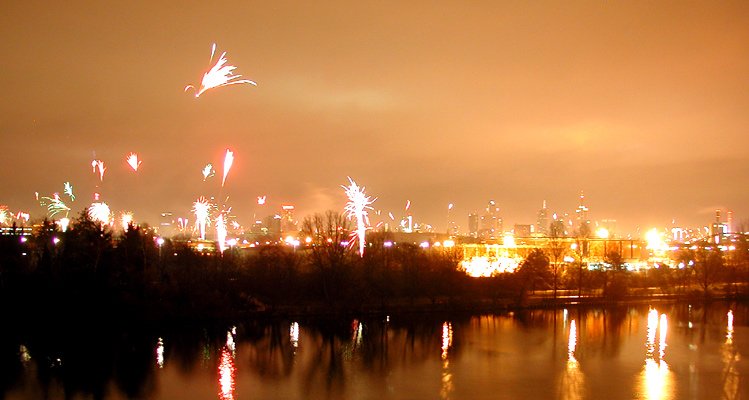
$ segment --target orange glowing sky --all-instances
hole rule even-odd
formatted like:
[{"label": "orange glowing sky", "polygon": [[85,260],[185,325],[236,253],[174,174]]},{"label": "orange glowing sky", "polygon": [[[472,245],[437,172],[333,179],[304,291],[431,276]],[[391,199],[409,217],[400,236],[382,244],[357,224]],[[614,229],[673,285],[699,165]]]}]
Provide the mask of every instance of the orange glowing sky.
[{"label": "orange glowing sky", "polygon": [[[747,197],[749,182],[749,2],[552,1],[273,2],[28,2],[7,3],[0,14],[0,130],[3,140],[0,203],[42,214],[33,196],[62,192],[63,181],[72,181],[79,198],[73,210],[82,209],[93,191],[98,190],[113,209],[133,209],[137,218],[155,221],[156,213],[168,210],[187,217],[197,196],[219,196],[221,180],[203,182],[200,170],[209,161],[220,171],[224,150],[232,148],[236,160],[223,190],[240,221],[249,225],[258,195],[267,195],[271,209],[282,203],[296,204],[300,218],[314,211],[342,210],[346,198],[340,187],[350,175],[378,199],[375,207],[399,215],[408,199],[415,217],[444,230],[448,203],[455,203],[455,219],[465,231],[469,212],[482,209],[490,198],[496,200],[507,225],[533,222],[544,198],[553,212],[573,212],[580,189],[585,192],[592,219],[617,219],[622,230],[671,224],[704,225],[712,221],[714,208],[732,209],[738,221],[749,220]],[[243,76],[258,82],[258,87],[234,86],[208,91],[197,100],[182,88],[201,79],[214,41]],[[109,165],[102,184],[90,171],[93,156]],[[128,153],[137,152],[143,163],[135,176],[124,161]]]}]

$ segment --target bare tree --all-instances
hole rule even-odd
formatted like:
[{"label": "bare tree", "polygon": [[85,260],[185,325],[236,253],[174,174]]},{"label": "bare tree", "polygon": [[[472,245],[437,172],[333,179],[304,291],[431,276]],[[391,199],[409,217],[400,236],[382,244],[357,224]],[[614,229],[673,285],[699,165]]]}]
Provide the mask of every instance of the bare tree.
[{"label": "bare tree", "polygon": [[329,303],[332,299],[332,293],[343,294],[338,290],[343,290],[339,284],[345,281],[344,276],[347,272],[345,268],[350,251],[348,246],[342,244],[348,240],[350,235],[349,222],[341,213],[330,210],[323,214],[317,213],[303,220],[301,232],[303,236],[310,238],[309,247],[310,264],[320,277],[323,295]]}]

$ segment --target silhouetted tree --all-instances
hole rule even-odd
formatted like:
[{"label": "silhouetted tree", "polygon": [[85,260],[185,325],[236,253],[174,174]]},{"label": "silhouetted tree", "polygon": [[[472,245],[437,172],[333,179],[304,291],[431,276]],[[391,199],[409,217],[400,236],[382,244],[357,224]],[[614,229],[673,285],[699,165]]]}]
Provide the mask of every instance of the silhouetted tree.
[{"label": "silhouetted tree", "polygon": [[550,277],[549,263],[549,259],[542,249],[533,249],[521,264],[517,272],[519,280],[519,287],[520,291],[519,296],[522,299],[528,289],[532,294],[537,287],[546,285]]},{"label": "silhouetted tree", "polygon": [[340,213],[330,210],[323,214],[317,213],[310,217],[306,217],[302,223],[301,234],[311,240],[307,248],[309,262],[318,277],[323,296],[326,302],[330,303],[334,298],[340,300],[345,297],[351,287],[346,284],[346,277],[349,272],[350,248],[341,244],[349,240],[349,221]]}]

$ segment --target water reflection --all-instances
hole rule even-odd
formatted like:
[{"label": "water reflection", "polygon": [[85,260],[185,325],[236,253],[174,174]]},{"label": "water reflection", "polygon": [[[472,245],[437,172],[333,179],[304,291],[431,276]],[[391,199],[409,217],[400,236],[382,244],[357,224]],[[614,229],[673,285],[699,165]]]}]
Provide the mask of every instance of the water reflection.
[{"label": "water reflection", "polygon": [[567,348],[567,358],[566,367],[561,380],[561,399],[576,400],[585,398],[585,378],[583,373],[575,356],[578,338],[576,320],[572,319],[569,324],[569,334]]},{"label": "water reflection", "polygon": [[235,369],[234,358],[228,346],[225,346],[221,352],[219,367],[218,371],[219,373],[219,399],[224,400],[234,400],[236,370]]},{"label": "water reflection", "polygon": [[440,398],[446,400],[451,398],[451,395],[454,389],[453,384],[453,378],[449,362],[448,354],[452,346],[453,336],[453,330],[451,322],[446,322],[448,321],[442,323],[442,333],[441,354],[442,366],[441,377]]},{"label": "water reflection", "polygon": [[295,350],[295,352],[299,345],[299,324],[296,322],[292,322],[294,323],[291,323],[289,332],[290,340],[291,344]]},{"label": "water reflection", "polygon": [[[668,328],[668,320],[665,314],[660,315],[656,309],[650,309],[648,313],[647,322],[646,356],[645,363],[641,377],[641,389],[645,399],[658,400],[675,398],[675,394],[673,386],[673,374],[664,358],[667,345],[666,341]],[[656,335],[658,335],[659,341],[656,343]]]},{"label": "water reflection", "polygon": [[[690,311],[686,305],[660,305],[658,310],[645,307],[595,308],[572,308],[568,311],[532,310],[496,315],[402,315],[347,318],[284,320],[250,320],[216,326],[135,328],[73,329],[55,336],[47,331],[24,332],[14,325],[0,333],[0,397],[11,400],[44,398],[159,399],[219,398],[280,399],[298,398],[342,400],[364,398],[390,399],[433,398],[454,400],[497,397],[508,398],[607,399],[744,398],[746,390],[739,378],[749,373],[749,365],[739,356],[749,348],[742,333],[748,306],[713,305],[710,319],[699,305]],[[693,316],[699,329],[709,331],[700,343],[697,331],[687,327]]]},{"label": "water reflection", "polygon": [[734,330],[733,321],[733,311],[729,309],[727,316],[726,339],[722,347],[722,352],[721,357],[724,364],[723,373],[723,394],[725,399],[737,399],[741,398],[740,393],[740,372],[738,371],[737,364],[739,361],[739,355],[734,346],[733,339]]},{"label": "water reflection", "polygon": [[156,363],[159,368],[163,368],[164,364],[164,347],[163,338],[159,337],[157,342],[157,346],[155,351],[156,355]]}]

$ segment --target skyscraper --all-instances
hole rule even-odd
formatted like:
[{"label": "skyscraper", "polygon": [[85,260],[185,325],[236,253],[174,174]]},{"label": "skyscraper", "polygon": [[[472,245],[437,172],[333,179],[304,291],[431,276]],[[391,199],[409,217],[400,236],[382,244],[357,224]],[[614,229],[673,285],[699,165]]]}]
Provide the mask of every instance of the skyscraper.
[{"label": "skyscraper", "polygon": [[549,227],[548,210],[546,204],[546,199],[543,202],[542,208],[538,211],[537,222],[535,231],[541,236],[548,236],[549,232]]}]

